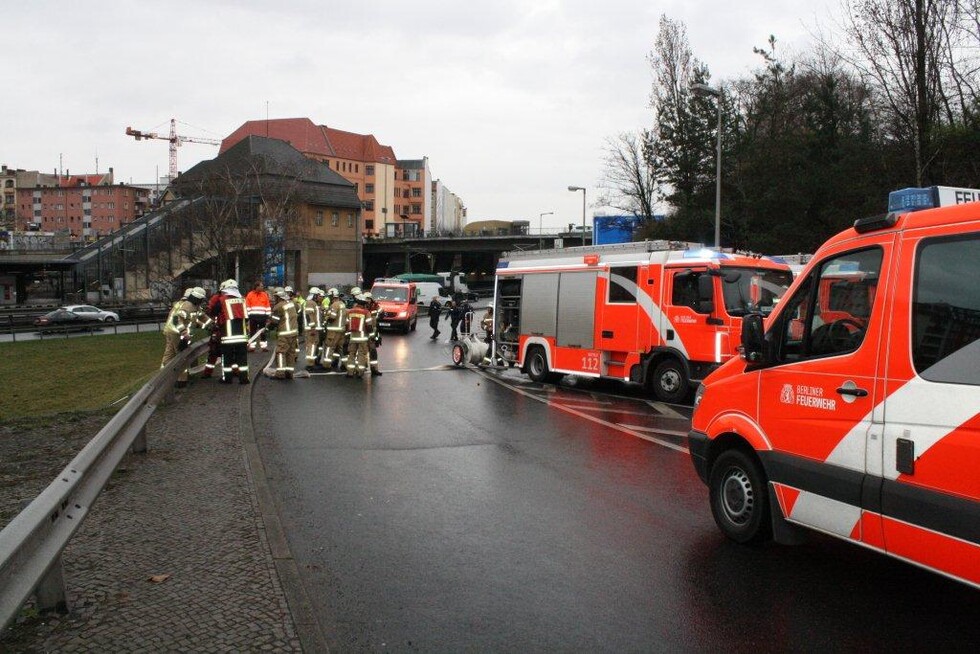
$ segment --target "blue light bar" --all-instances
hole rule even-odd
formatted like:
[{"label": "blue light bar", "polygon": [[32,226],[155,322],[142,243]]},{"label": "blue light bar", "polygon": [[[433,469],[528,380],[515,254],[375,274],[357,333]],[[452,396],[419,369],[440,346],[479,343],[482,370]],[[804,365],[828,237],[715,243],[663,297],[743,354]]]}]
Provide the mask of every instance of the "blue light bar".
[{"label": "blue light bar", "polygon": [[684,252],[682,256],[685,259],[726,259],[731,258],[726,253],[722,253],[708,248],[702,248],[698,249],[691,249]]},{"label": "blue light bar", "polygon": [[939,206],[939,199],[936,187],[922,188],[917,188],[911,187],[889,193],[888,204],[888,212],[901,212],[914,211],[932,208]]}]

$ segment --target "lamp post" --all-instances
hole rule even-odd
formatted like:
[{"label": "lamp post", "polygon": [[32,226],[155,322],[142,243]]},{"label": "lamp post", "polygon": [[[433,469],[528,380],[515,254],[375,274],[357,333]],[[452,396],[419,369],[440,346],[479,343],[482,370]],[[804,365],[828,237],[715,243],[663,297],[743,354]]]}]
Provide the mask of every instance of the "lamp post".
[{"label": "lamp post", "polygon": [[543,215],[552,215],[555,213],[553,212],[544,212],[539,214],[539,250],[543,249]]},{"label": "lamp post", "polygon": [[586,188],[578,186],[568,186],[568,191],[574,192],[581,191],[583,194],[582,207],[583,205],[582,214],[582,241],[583,247],[586,243],[585,239],[586,235]]},{"label": "lamp post", "polygon": [[705,84],[697,83],[691,85],[691,90],[696,93],[713,96],[715,99],[717,107],[717,136],[716,157],[717,161],[716,170],[716,195],[714,246],[720,249],[720,218],[721,196],[721,170],[722,148],[721,144],[722,132],[722,109],[721,100],[722,94],[720,90]]}]

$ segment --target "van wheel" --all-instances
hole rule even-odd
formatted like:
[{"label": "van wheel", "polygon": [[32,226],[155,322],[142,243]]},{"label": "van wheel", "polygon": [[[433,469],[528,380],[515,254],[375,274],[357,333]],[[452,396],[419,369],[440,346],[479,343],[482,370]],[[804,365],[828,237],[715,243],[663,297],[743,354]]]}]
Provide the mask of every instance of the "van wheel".
[{"label": "van wheel", "polygon": [[651,389],[657,399],[665,402],[678,403],[684,400],[690,390],[690,384],[682,364],[676,358],[667,358],[657,365],[650,380]]},{"label": "van wheel", "polygon": [[415,331],[417,326],[417,318],[413,320],[411,324],[411,331]]},{"label": "van wheel", "polygon": [[726,536],[736,542],[744,544],[765,542],[771,536],[770,510],[765,476],[760,466],[752,456],[739,449],[729,449],[718,456],[710,472],[709,481],[711,510],[717,525]]}]

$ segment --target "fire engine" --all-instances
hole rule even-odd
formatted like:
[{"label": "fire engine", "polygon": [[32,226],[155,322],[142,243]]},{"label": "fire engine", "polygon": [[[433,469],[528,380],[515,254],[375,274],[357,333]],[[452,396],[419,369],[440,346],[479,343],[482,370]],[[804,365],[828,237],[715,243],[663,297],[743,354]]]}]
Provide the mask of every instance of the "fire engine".
[{"label": "fire engine", "polygon": [[555,382],[564,374],[609,378],[645,384],[660,401],[676,402],[685,399],[693,385],[713,369],[736,354],[742,316],[751,311],[770,312],[793,279],[789,267],[766,257],[711,250],[696,244],[659,241],[643,242],[504,254],[497,267],[495,283],[495,353],[510,365],[517,365],[536,382]]},{"label": "fire engine", "polygon": [[980,587],[980,283],[980,194],[968,189],[933,187],[892,192],[887,214],[855,221],[854,226],[830,239],[817,252],[771,315],[749,314],[744,319],[741,354],[706,378],[696,395],[689,446],[695,469],[709,488],[710,507],[721,532],[740,543],[773,539],[784,544],[798,542],[807,529],[829,534]]}]

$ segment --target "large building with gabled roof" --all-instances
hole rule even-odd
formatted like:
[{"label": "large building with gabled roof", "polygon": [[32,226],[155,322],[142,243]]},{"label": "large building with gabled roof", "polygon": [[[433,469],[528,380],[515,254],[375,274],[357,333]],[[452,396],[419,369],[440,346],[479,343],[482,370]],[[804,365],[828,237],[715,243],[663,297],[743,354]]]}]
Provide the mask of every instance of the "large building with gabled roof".
[{"label": "large building with gabled roof", "polygon": [[248,121],[223,140],[221,148],[222,153],[247,136],[253,135],[283,140],[308,157],[327,164],[330,168],[354,184],[362,206],[362,231],[365,236],[416,234],[433,228],[431,205],[431,173],[428,166],[428,159],[398,160],[392,147],[379,142],[374,135],[364,135],[315,124],[307,117]]}]

